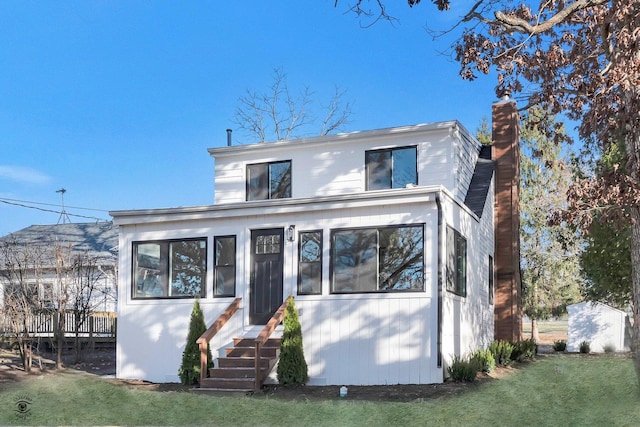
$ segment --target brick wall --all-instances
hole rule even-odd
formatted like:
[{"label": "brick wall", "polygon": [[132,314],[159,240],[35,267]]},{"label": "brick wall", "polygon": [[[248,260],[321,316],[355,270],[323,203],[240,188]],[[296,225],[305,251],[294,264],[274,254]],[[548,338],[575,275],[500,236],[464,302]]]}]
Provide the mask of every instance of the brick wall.
[{"label": "brick wall", "polygon": [[494,103],[492,109],[492,128],[493,150],[492,157],[495,162],[495,262],[495,315],[494,327],[495,339],[503,339],[511,341],[521,340],[522,334],[521,281],[520,270],[519,229],[520,225],[519,216],[519,117],[515,101],[507,99]]}]

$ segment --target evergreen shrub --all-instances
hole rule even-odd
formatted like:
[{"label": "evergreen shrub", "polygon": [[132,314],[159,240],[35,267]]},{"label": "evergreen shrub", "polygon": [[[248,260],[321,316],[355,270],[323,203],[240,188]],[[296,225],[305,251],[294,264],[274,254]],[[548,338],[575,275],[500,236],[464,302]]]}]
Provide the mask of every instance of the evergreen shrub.
[{"label": "evergreen shrub", "polygon": [[555,342],[554,340],[553,347],[554,351],[558,352],[562,352],[566,351],[566,348],[567,344],[565,340],[556,340]]},{"label": "evergreen shrub", "polygon": [[496,364],[502,366],[506,366],[510,365],[512,361],[511,356],[513,349],[513,345],[509,342],[505,340],[495,340],[490,344],[489,350],[492,354],[495,360]]},{"label": "evergreen shrub", "polygon": [[471,359],[477,364],[478,370],[487,373],[491,373],[495,368],[496,363],[492,353],[489,349],[477,349],[472,355]]},{"label": "evergreen shrub", "polygon": [[284,330],[282,339],[280,356],[277,368],[277,377],[278,381],[281,385],[292,384],[305,384],[308,379],[308,368],[304,357],[303,348],[301,327],[293,298],[287,302],[285,316],[283,321],[284,325]]},{"label": "evergreen shrub", "polygon": [[[182,357],[182,362],[178,372],[182,384],[189,385],[198,383],[200,378],[200,353],[199,344],[196,343],[197,339],[207,330],[206,325],[204,320],[204,316],[200,308],[199,301],[195,300],[191,315],[188,335],[184,351]],[[210,348],[209,345],[207,349],[208,357],[208,368],[214,367]]]},{"label": "evergreen shrub", "polygon": [[513,349],[510,357],[512,361],[517,361],[519,362],[528,359],[533,359],[537,355],[538,347],[534,339],[528,339],[512,343]]},{"label": "evergreen shrub", "polygon": [[581,342],[579,348],[580,353],[587,354],[591,353],[590,352],[590,342],[585,340],[586,341]]},{"label": "evergreen shrub", "polygon": [[477,361],[473,358],[470,359],[466,357],[454,356],[452,363],[447,369],[450,376],[454,381],[462,381],[471,382],[475,380],[479,367]]}]

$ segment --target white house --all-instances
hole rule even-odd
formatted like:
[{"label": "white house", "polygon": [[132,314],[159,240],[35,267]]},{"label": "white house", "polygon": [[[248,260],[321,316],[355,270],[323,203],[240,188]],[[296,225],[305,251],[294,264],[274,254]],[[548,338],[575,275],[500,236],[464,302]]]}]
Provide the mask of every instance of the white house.
[{"label": "white house", "polygon": [[581,302],[567,306],[568,316],[568,332],[567,351],[578,352],[580,348],[580,344],[585,341],[589,342],[590,350],[594,352],[604,352],[606,348],[616,351],[630,351],[630,335],[631,327],[628,316],[625,312],[601,303]]},{"label": "white house", "polygon": [[208,149],[215,162],[215,204],[204,206],[110,212],[120,231],[117,377],[175,383],[186,339],[190,313],[197,296],[209,325],[238,297],[241,307],[210,342],[215,358],[222,359],[236,338],[255,338],[288,295],[294,296],[302,328],[305,357],[309,367],[310,385],[426,384],[442,382],[451,358],[489,344],[494,338],[493,288],[494,284],[494,166],[489,147],[483,147],[458,121],[451,121],[285,141]]},{"label": "white house", "polygon": [[[116,313],[117,297],[116,272],[118,253],[118,231],[111,221],[86,223],[69,223],[42,225],[33,225],[9,234],[0,238],[0,245],[8,245],[13,256],[20,258],[19,252],[28,252],[32,264],[38,267],[36,272],[30,265],[15,272],[27,276],[26,281],[33,286],[34,298],[40,302],[43,309],[52,308],[57,304],[56,283],[59,279],[56,273],[56,259],[55,248],[62,248],[67,255],[84,255],[87,259],[87,268],[91,267],[91,272],[83,273],[90,276],[83,292],[88,294],[88,288],[91,287],[89,306],[92,312]],[[9,267],[5,264],[10,260],[0,257],[0,289],[8,284]],[[2,300],[2,292],[0,292],[0,303]],[[76,297],[71,296],[70,301]]]}]

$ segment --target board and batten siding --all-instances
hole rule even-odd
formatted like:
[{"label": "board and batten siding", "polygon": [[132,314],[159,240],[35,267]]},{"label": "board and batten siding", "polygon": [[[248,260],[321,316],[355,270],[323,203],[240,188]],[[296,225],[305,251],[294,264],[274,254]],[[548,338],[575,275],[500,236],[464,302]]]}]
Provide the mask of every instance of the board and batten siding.
[{"label": "board and batten siding", "polygon": [[494,254],[493,247],[493,197],[489,195],[484,207],[483,216],[479,218],[468,209],[451,198],[447,198],[443,204],[443,212],[446,223],[459,232],[467,241],[467,294],[463,297],[446,290],[446,265],[442,267],[445,269],[443,297],[443,357],[446,367],[450,364],[454,356],[463,356],[477,348],[487,348],[493,339],[493,306],[489,304],[488,285],[489,275],[488,256]]},{"label": "board and batten siding", "polygon": [[[206,237],[208,242],[206,296],[199,301],[209,326],[234,298],[213,298],[213,236],[232,235],[237,236],[236,295],[243,298],[242,307],[210,344],[215,357],[223,353],[225,347],[231,346],[233,337],[249,337],[257,335],[260,328],[250,324],[248,312],[251,250],[249,245],[251,229],[286,227],[294,223],[297,231],[323,230],[323,272],[322,295],[297,295],[297,242],[284,242],[284,295],[294,294],[300,313],[306,357],[309,364],[310,384],[365,384],[430,383],[442,381],[442,370],[436,366],[437,312],[434,308],[437,289],[437,211],[435,202],[429,199],[433,194],[422,189],[405,189],[388,193],[383,204],[375,197],[365,204],[351,200],[337,203],[318,203],[312,206],[280,206],[276,203],[266,203],[272,210],[241,208],[201,207],[189,213],[179,209],[142,213],[135,224],[121,224],[121,255],[119,270],[119,308],[117,377],[122,378],[137,378],[155,382],[177,382],[177,373],[185,343],[193,299],[135,300],[131,299],[131,248],[134,241]],[[410,293],[330,294],[330,245],[331,230],[339,228],[372,227],[400,224],[424,224],[424,290]]]}]

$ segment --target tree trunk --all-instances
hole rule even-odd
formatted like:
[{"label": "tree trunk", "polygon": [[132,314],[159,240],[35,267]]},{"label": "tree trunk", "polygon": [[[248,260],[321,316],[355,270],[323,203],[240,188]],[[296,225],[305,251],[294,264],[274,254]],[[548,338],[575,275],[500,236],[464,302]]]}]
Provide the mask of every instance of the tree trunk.
[{"label": "tree trunk", "polygon": [[63,360],[62,362],[63,349],[65,338],[65,331],[66,327],[65,322],[65,316],[64,312],[57,311],[56,316],[56,330],[55,334],[57,343],[56,362],[56,369],[60,369],[63,368]]},{"label": "tree trunk", "polygon": [[632,306],[633,316],[633,330],[631,348],[634,355],[634,363],[638,380],[640,380],[640,290],[640,207],[636,206],[631,209],[633,222],[631,228],[632,232],[631,239],[631,261],[633,296]]},{"label": "tree trunk", "polygon": [[531,320],[531,338],[537,343],[539,343],[539,335],[538,322],[536,318],[532,317]]}]

